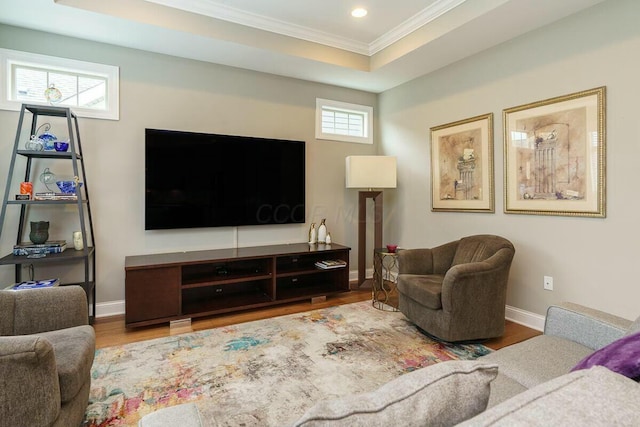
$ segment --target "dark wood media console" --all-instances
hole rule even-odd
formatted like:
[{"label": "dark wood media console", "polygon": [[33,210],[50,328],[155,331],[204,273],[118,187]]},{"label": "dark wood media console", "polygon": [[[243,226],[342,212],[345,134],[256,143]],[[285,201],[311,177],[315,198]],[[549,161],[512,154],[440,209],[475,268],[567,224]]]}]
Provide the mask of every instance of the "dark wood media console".
[{"label": "dark wood media console", "polygon": [[[301,243],[280,245],[133,256],[125,257],[125,321],[127,327],[143,326],[176,320],[224,313],[285,303],[349,291],[349,247],[336,244],[329,245]],[[346,267],[331,269],[317,268],[314,263],[325,260],[342,260],[346,262]]]}]

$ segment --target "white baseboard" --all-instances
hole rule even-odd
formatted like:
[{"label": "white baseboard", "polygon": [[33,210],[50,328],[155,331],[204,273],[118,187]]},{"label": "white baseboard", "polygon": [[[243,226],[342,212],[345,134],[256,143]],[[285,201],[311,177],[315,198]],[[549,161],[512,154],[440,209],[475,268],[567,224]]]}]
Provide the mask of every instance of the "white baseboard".
[{"label": "white baseboard", "polygon": [[125,303],[124,299],[119,301],[113,301],[102,303],[96,303],[96,318],[106,317],[125,314]]},{"label": "white baseboard", "polygon": [[506,319],[539,331],[544,331],[545,316],[530,312],[514,307],[506,305]]},{"label": "white baseboard", "polygon": [[[537,314],[514,307],[508,306],[506,308],[506,319],[539,331],[543,331],[544,327],[545,317]],[[123,300],[96,304],[96,317],[99,318],[125,314],[125,301]],[[350,280],[357,280],[357,271],[350,271]]]},{"label": "white baseboard", "polygon": [[[358,271],[356,270],[350,270],[349,275],[349,281],[356,281],[358,278]],[[371,268],[366,270],[365,274],[365,278],[367,278],[371,279],[373,276],[373,269]]]}]

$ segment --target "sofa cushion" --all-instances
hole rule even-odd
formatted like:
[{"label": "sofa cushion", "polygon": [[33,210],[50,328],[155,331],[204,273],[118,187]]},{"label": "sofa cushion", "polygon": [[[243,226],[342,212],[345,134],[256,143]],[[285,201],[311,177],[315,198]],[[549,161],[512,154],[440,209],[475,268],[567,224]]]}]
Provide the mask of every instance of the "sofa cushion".
[{"label": "sofa cushion", "polygon": [[528,390],[504,402],[461,424],[461,426],[527,426],[591,426],[640,426],[640,385],[629,379],[602,367],[598,366],[588,370],[582,370],[567,374]]},{"label": "sofa cushion", "polygon": [[528,388],[524,386],[515,380],[501,373],[499,368],[499,372],[497,377],[490,383],[490,395],[488,404],[488,408],[492,407],[528,389]]},{"label": "sofa cushion", "polygon": [[575,342],[548,335],[540,335],[517,344],[503,348],[480,358],[484,362],[497,364],[501,373],[513,379],[527,388],[532,387],[567,373],[583,358],[592,353],[591,349]]},{"label": "sofa cushion", "polygon": [[544,335],[552,335],[573,341],[595,350],[603,347],[618,339],[624,335],[630,325],[630,321],[608,313],[573,303],[564,302],[559,305],[548,307],[544,330]]},{"label": "sofa cushion", "polygon": [[495,253],[492,247],[485,242],[479,239],[465,239],[461,239],[457,249],[451,266],[455,266],[461,264],[483,261]]},{"label": "sofa cushion", "polygon": [[91,326],[84,325],[70,328],[41,333],[37,335],[44,338],[52,344],[54,351],[60,386],[60,394],[62,402],[67,402],[74,398],[91,376],[90,372],[94,358],[95,344],[95,332]]},{"label": "sofa cushion", "polygon": [[587,369],[597,365],[602,366],[636,381],[640,380],[640,332],[631,335],[627,335],[600,349],[589,355],[580,361],[572,370]]},{"label": "sofa cushion", "polygon": [[444,275],[422,275],[404,274],[399,277],[398,284],[399,292],[419,303],[427,308],[434,310],[438,310],[442,308],[442,302],[441,298],[442,292],[442,284],[444,279]]},{"label": "sofa cushion", "polygon": [[457,424],[485,410],[489,396],[489,383],[497,376],[497,366],[475,361],[450,361],[429,366],[403,375],[371,392],[318,403],[307,411],[294,425],[307,427],[318,426],[387,426],[392,425],[413,426],[436,425],[444,426]]},{"label": "sofa cushion", "polygon": [[512,244],[500,236],[488,235],[476,235],[462,238],[459,242],[452,262],[451,267],[461,264],[471,263],[485,261],[503,248],[513,250]]}]

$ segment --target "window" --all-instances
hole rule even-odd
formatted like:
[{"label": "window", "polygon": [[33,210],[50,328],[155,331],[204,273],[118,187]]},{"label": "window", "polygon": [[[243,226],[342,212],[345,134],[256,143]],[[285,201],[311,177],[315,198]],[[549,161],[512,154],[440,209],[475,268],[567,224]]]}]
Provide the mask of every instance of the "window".
[{"label": "window", "polygon": [[0,88],[0,109],[18,111],[23,103],[52,105],[72,108],[77,116],[117,120],[119,119],[119,67],[4,49],[0,49],[0,77],[2,81]]},{"label": "window", "polygon": [[373,107],[328,100],[318,98],[316,101],[316,139],[322,139],[369,144],[373,144]]},{"label": "window", "polygon": [[526,148],[530,148],[529,145],[528,140],[528,136],[526,132],[518,131],[511,131],[511,137],[512,145],[515,147]]}]

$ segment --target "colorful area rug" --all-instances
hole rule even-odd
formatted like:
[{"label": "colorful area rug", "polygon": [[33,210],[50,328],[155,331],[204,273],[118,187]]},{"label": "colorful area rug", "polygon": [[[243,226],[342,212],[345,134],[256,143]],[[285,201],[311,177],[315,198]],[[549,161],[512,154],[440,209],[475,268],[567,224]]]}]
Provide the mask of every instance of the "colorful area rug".
[{"label": "colorful area rug", "polygon": [[318,401],[371,390],[404,373],[439,362],[456,359],[472,359],[490,352],[486,346],[475,344],[453,345],[436,342],[419,332],[401,313],[383,312],[372,307],[370,302],[362,302],[192,333],[97,350],[92,372],[92,389],[86,420],[88,426],[135,426],[141,416],[164,407],[189,402],[196,403],[205,420],[215,419],[222,426],[280,426],[289,424]]}]

